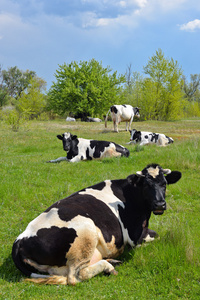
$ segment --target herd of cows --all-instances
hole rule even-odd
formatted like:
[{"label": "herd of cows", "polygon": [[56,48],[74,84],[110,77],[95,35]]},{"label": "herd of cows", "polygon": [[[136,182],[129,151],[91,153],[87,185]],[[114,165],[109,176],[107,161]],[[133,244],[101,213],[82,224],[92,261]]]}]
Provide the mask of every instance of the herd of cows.
[{"label": "herd of cows", "polygon": [[[123,252],[126,245],[135,246],[155,239],[157,233],[149,228],[149,220],[152,212],[156,215],[161,215],[166,209],[166,203],[165,199],[166,185],[176,183],[181,177],[181,172],[164,169],[159,164],[149,164],[142,171],[138,171],[124,179],[112,180],[106,180],[76,192],[66,198],[56,202],[28,224],[24,232],[19,235],[13,244],[12,255],[16,267],[33,282],[47,284],[67,284],[74,285],[79,282],[86,280],[102,272],[113,274],[118,274],[114,267],[119,261],[115,259]],[[67,153],[67,157],[62,157],[48,161],[53,163],[62,161],[77,162],[83,160],[101,159],[105,157],[129,156],[129,150],[124,147],[113,142],[83,139],[69,133],[65,133],[56,137],[63,142],[63,148]],[[109,109],[114,125],[114,130],[118,132],[118,122],[127,121],[126,128],[131,133],[130,143],[134,142],[143,145],[150,143],[156,143],[161,146],[172,143],[173,139],[162,134],[131,130],[131,123],[135,115],[139,118],[139,108],[134,108],[129,105],[114,105]],[[107,122],[107,113],[105,122]]]}]

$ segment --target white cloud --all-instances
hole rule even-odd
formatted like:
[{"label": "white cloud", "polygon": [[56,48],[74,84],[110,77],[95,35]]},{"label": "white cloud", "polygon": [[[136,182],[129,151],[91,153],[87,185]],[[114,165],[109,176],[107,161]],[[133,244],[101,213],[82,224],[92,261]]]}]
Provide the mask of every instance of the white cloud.
[{"label": "white cloud", "polygon": [[196,19],[194,20],[184,24],[180,25],[180,28],[181,30],[190,31],[192,32],[198,29],[200,29],[200,20],[198,19]]},{"label": "white cloud", "polygon": [[[103,2],[105,5],[105,9],[102,13],[97,13],[93,11],[89,11],[80,13],[79,15],[82,19],[82,28],[103,27],[114,27],[120,25],[120,26],[135,27],[138,21],[136,18],[145,7],[148,3],[148,0],[115,0],[111,1],[105,0]],[[95,0],[81,0],[85,2],[90,2],[89,1],[93,2]]]}]

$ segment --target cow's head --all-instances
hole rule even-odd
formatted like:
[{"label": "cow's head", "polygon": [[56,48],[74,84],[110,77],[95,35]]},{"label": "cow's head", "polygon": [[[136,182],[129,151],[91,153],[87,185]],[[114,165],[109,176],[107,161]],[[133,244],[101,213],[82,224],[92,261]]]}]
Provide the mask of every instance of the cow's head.
[{"label": "cow's head", "polygon": [[72,135],[72,134],[68,132],[66,133],[65,133],[61,135],[57,135],[57,138],[61,140],[62,140],[63,144],[63,149],[68,152],[70,149],[72,145],[72,141],[78,138],[77,137],[76,135]]},{"label": "cow's head", "polygon": [[140,115],[140,111],[139,113],[140,108],[136,107],[133,108],[134,112],[134,117],[138,117],[139,119]]},{"label": "cow's head", "polygon": [[129,130],[131,135],[130,140],[131,141],[135,141],[135,142],[139,141],[141,136],[141,132],[136,130],[137,129],[132,129],[134,130]]},{"label": "cow's head", "polygon": [[146,202],[149,208],[154,214],[158,215],[163,214],[164,210],[166,210],[165,194],[166,190],[166,184],[172,184],[177,182],[181,177],[181,172],[176,171],[172,171],[169,169],[163,169],[157,164],[152,164],[150,165],[149,165],[141,171],[137,171],[136,175],[141,178],[142,182],[143,197],[145,198],[145,202]]}]

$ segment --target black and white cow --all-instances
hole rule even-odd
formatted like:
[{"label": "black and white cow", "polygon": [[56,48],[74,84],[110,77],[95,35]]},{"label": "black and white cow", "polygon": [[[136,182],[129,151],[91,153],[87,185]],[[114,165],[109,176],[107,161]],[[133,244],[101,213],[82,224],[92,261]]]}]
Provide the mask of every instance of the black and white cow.
[{"label": "black and white cow", "polygon": [[61,135],[57,135],[58,139],[62,140],[63,144],[63,149],[67,152],[67,156],[58,158],[57,159],[48,161],[48,162],[55,163],[62,161],[77,162],[84,160],[101,159],[107,157],[113,157],[124,156],[128,157],[130,153],[128,149],[124,147],[113,142],[84,139],[82,138],[76,138],[78,137],[68,132]]},{"label": "black and white cow", "polygon": [[108,114],[111,113],[112,120],[114,125],[114,131],[118,132],[118,124],[121,122],[126,122],[126,131],[128,131],[128,126],[130,131],[131,129],[131,124],[133,120],[134,116],[139,118],[140,117],[140,113],[139,112],[140,108],[136,107],[132,107],[131,105],[114,105],[112,106],[111,106],[105,118],[105,128],[107,128],[107,124]]},{"label": "black and white cow", "polygon": [[[166,209],[165,194],[166,188],[166,184],[171,184],[177,182],[181,177],[181,173],[177,171],[172,171],[168,169],[163,169],[157,164],[151,164],[142,170],[131,175],[125,179],[113,180],[106,180],[97,184],[81,190],[64,199],[53,204],[36,218],[30,222],[24,232],[22,232],[14,242],[12,250],[12,257],[18,269],[27,276],[32,277],[31,281],[40,283],[59,284],[75,284],[81,281],[86,280],[104,271],[107,273],[117,274],[112,264],[117,261],[113,260],[120,255],[128,243],[132,248],[143,241],[153,240],[157,234],[148,228],[150,216],[152,212],[157,215],[161,215]],[[36,274],[37,271],[51,275],[44,275]]]},{"label": "black and white cow", "polygon": [[139,143],[142,147],[142,145],[151,144],[156,144],[160,146],[165,146],[169,144],[174,142],[174,140],[170,137],[166,136],[165,134],[149,132],[138,131],[135,129],[131,130],[130,131],[131,136],[130,139],[130,143]]}]

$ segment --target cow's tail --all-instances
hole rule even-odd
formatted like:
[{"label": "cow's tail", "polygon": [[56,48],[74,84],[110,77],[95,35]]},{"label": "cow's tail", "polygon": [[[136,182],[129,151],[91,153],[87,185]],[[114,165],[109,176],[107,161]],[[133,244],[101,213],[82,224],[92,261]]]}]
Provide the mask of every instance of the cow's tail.
[{"label": "cow's tail", "polygon": [[109,113],[110,113],[110,109],[109,109],[106,115],[105,120],[105,128],[107,128],[107,121]]},{"label": "cow's tail", "polygon": [[54,275],[55,276],[42,275],[33,273],[31,276],[33,278],[26,278],[25,281],[32,282],[37,284],[46,285],[67,285],[67,277]]},{"label": "cow's tail", "polygon": [[12,257],[14,262],[16,266],[23,274],[27,276],[31,276],[32,272],[33,272],[33,268],[32,268],[23,261],[21,253],[21,241],[23,240],[16,240],[13,245],[12,250]]}]

